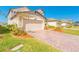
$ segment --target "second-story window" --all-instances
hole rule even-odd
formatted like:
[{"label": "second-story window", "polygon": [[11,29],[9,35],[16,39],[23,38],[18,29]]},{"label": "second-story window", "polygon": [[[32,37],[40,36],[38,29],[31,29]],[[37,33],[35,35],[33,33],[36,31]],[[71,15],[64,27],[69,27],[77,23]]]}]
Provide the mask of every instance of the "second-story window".
[{"label": "second-story window", "polygon": [[36,19],[35,15],[30,15],[29,18],[31,20],[35,20]]}]

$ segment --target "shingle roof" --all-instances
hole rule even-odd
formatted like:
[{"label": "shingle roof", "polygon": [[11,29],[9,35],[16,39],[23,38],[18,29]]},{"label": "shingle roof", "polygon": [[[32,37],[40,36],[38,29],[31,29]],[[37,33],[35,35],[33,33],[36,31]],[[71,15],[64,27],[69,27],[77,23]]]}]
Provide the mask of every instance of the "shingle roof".
[{"label": "shingle roof", "polygon": [[22,8],[11,9],[16,12],[21,11],[19,12],[24,11],[30,11],[30,9],[26,7],[20,7]]},{"label": "shingle roof", "polygon": [[[16,18],[17,15],[18,17],[18,15],[23,17],[24,18],[25,18],[30,15],[33,15],[38,16],[44,19],[45,22],[47,19],[44,15],[40,14],[36,9],[36,11],[32,11],[25,7],[21,7],[23,8],[12,9],[9,11],[14,11],[15,13],[10,19]],[[42,21],[38,21],[39,23]],[[36,21],[36,22],[37,22],[37,21]]]},{"label": "shingle roof", "polygon": [[26,11],[22,12],[16,12],[16,14],[12,17],[10,18],[12,19],[18,15],[25,16],[25,17],[31,15],[35,15],[43,18],[46,19],[44,16],[37,12],[29,11]]}]

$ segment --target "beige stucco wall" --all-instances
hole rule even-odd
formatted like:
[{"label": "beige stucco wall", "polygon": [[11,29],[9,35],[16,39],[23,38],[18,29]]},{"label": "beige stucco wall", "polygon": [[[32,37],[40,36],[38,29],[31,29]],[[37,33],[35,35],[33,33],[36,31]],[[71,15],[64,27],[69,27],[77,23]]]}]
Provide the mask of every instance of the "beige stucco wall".
[{"label": "beige stucco wall", "polygon": [[[44,30],[45,24],[44,18],[43,18],[39,16],[35,16],[36,20],[33,21],[39,20],[38,21],[38,23],[35,23],[30,20],[25,22],[29,22],[25,24],[25,29],[26,33],[28,31],[37,31]],[[39,24],[39,21],[43,21],[41,22]],[[30,22],[31,22],[31,23],[30,24]]]},{"label": "beige stucco wall", "polygon": [[16,24],[18,26],[16,27],[22,28],[23,24],[23,20],[21,18],[21,20],[17,17],[13,19],[11,20],[12,19],[8,19],[8,24],[11,25]]},{"label": "beige stucco wall", "polygon": [[[10,12],[10,14],[8,16],[8,24],[13,25],[11,24],[16,24],[18,26],[16,27],[22,28],[24,31],[28,32],[26,31],[33,31],[44,30],[45,25],[44,18],[41,16],[37,15],[33,15],[34,17],[29,19],[31,21],[32,20],[36,21],[36,20],[39,20],[42,21],[40,24],[39,21],[37,21],[39,23],[34,24],[32,23],[34,22],[31,23],[27,21],[28,19],[25,20],[26,19],[21,19],[21,21],[19,17],[17,17],[11,20],[10,18],[14,15]],[[35,18],[35,19],[34,20],[34,18]]]},{"label": "beige stucco wall", "polygon": [[[45,22],[44,21],[40,23],[33,24],[31,23],[27,23],[27,21],[19,20],[19,18],[14,18],[16,19],[8,20],[8,24],[11,24],[9,25],[13,24],[17,24],[18,27],[23,29],[23,30],[27,32],[28,31],[35,31],[44,30],[45,24],[44,25]],[[24,26],[25,28],[22,27]],[[25,24],[26,25],[24,25],[24,24]]]},{"label": "beige stucco wall", "polygon": [[18,24],[18,18],[13,18],[15,19],[10,20],[12,19],[8,19],[8,24],[10,25],[14,24]]}]

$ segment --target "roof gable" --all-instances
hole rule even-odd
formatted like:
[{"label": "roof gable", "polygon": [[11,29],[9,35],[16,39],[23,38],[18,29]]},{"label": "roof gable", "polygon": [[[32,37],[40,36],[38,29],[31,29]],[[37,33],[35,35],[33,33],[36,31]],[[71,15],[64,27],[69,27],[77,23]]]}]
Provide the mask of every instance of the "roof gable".
[{"label": "roof gable", "polygon": [[13,9],[13,11],[18,12],[29,11],[30,11],[30,9],[26,7],[23,7],[19,8]]},{"label": "roof gable", "polygon": [[42,11],[39,10],[40,12],[37,11],[32,11],[26,7],[21,7],[23,8],[11,9],[8,16],[10,15],[11,16],[10,19],[16,18],[17,15],[20,15],[26,18],[27,15],[33,15],[38,16],[43,19],[46,20],[47,18],[43,15],[40,13]]}]

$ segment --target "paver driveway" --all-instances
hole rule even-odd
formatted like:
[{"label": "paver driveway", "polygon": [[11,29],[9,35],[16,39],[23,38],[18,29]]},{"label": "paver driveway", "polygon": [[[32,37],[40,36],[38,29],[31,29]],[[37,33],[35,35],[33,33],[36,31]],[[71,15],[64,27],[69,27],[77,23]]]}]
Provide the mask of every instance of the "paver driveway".
[{"label": "paver driveway", "polygon": [[58,32],[54,31],[40,31],[38,32],[29,32],[29,34],[36,38],[40,38],[39,39],[44,41],[45,42],[46,42],[52,46],[54,46],[54,47],[63,51],[68,51],[66,52],[70,51],[74,51],[73,52],[79,51],[79,36],[72,35]]}]

